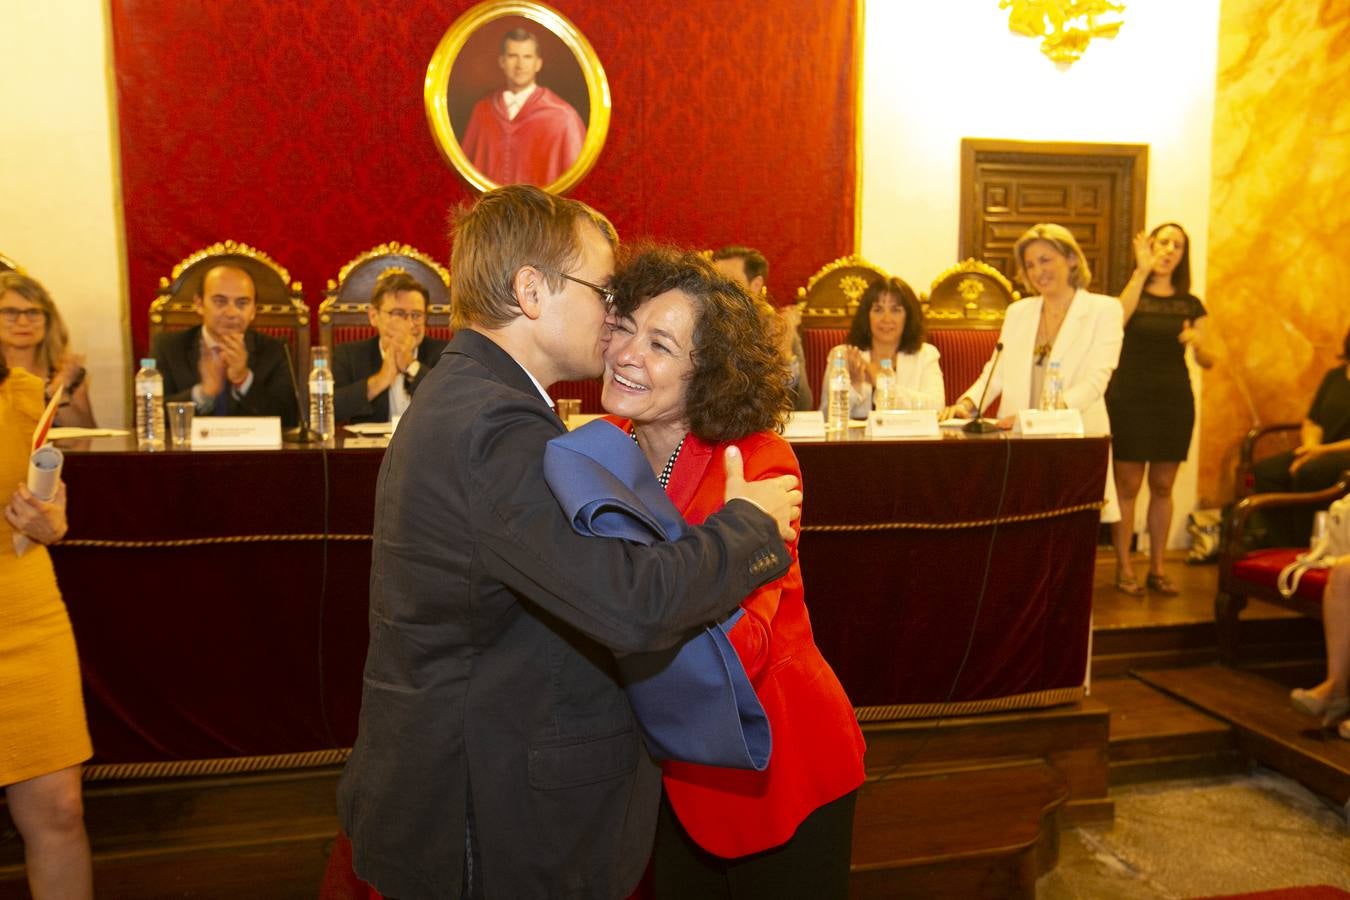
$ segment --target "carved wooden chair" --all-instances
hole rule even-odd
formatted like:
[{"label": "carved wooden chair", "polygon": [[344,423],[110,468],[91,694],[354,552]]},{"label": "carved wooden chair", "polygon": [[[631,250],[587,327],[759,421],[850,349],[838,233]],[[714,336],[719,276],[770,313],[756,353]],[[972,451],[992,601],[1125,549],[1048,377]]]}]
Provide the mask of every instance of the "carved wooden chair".
[{"label": "carved wooden chair", "polygon": [[182,330],[200,324],[201,317],[194,307],[193,300],[207,271],[216,265],[229,264],[248,272],[254,283],[257,312],[250,328],[288,343],[295,365],[302,373],[308,364],[310,345],[310,313],[302,298],[302,284],[291,281],[288,271],[263,252],[230,239],[196,251],[176,265],[169,276],[161,278],[157,296],[150,306],[149,334],[151,345],[160,333]]},{"label": "carved wooden chair", "polygon": [[798,304],[803,304],[801,332],[806,366],[804,377],[808,378],[813,390],[818,390],[823,380],[830,348],[844,342],[862,295],[874,282],[890,278],[889,273],[859,255],[850,255],[834,260],[820,268],[797,293]]},{"label": "carved wooden chair", "polygon": [[392,269],[404,271],[426,288],[429,296],[426,329],[427,337],[447,341],[453,333],[450,324],[449,272],[430,256],[407,244],[390,242],[376,246],[358,255],[343,266],[335,279],[330,279],[318,310],[320,343],[330,349],[338,344],[367,339],[377,333],[367,317],[373,287],[380,277]]},{"label": "carved wooden chair", "polygon": [[992,354],[1008,306],[1021,297],[1003,274],[988,264],[971,258],[945,270],[932,281],[927,295],[920,297],[930,342],[939,349],[948,404],[952,404],[975,380]]}]

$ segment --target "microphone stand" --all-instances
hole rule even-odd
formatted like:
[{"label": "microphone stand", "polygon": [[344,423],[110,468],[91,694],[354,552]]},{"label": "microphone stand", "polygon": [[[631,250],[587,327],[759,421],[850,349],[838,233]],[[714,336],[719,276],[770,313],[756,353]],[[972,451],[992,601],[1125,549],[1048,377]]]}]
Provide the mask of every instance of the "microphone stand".
[{"label": "microphone stand", "polygon": [[301,401],[300,393],[298,389],[298,380],[288,342],[283,341],[282,346],[286,358],[287,370],[297,407],[300,422],[299,426],[284,431],[283,438],[286,443],[307,444],[322,443],[322,437],[311,429],[307,409]]},{"label": "microphone stand", "polygon": [[997,423],[983,418],[984,405],[989,385],[997,366],[1004,344],[1000,341],[996,344],[995,351],[989,370],[989,376],[985,381],[979,402],[976,409],[976,417],[962,427],[963,433],[974,434],[985,434],[999,431]]}]

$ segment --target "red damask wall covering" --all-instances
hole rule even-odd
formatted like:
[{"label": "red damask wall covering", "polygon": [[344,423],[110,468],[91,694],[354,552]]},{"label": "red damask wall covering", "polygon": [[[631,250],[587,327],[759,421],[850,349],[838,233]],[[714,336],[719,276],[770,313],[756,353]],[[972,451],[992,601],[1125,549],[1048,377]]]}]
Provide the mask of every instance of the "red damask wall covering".
[{"label": "red damask wall covering", "polygon": [[[196,249],[227,238],[254,245],[288,268],[314,306],[327,279],[355,254],[387,240],[405,241],[447,261],[446,210],[476,194],[440,157],[426,124],[421,93],[426,66],[445,29],[472,4],[466,0],[379,2],[341,0],[112,0],[112,17],[134,343],[138,354],[146,348],[147,311],[160,277]],[[772,260],[770,290],[784,300],[820,265],[854,249],[854,3],[825,0],[726,3],[709,0],[555,0],[554,4],[586,34],[607,70],[614,103],[607,145],[593,171],[570,193],[608,213],[625,239],[648,236],[704,248],[735,242],[759,246]]]}]

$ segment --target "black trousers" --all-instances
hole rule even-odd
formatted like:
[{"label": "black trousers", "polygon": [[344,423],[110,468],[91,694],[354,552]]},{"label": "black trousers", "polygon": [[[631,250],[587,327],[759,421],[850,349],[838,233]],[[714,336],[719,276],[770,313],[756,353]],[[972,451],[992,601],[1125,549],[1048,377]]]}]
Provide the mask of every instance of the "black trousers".
[{"label": "black trousers", "polygon": [[789,842],[773,849],[735,859],[723,859],[704,850],[691,839],[678,820],[663,795],[652,862],[656,900],[719,900],[758,900],[847,900],[848,881],[856,790],[814,811],[803,821]]},{"label": "black trousers", "polygon": [[[1253,466],[1254,489],[1257,493],[1278,492],[1314,492],[1330,487],[1336,483],[1343,472],[1350,468],[1350,453],[1330,453],[1304,464],[1293,476],[1288,471],[1294,457],[1292,450],[1259,461]],[[1262,518],[1267,530],[1266,545],[1280,547],[1306,547],[1310,541],[1313,520],[1317,507],[1307,506],[1263,511]]]}]

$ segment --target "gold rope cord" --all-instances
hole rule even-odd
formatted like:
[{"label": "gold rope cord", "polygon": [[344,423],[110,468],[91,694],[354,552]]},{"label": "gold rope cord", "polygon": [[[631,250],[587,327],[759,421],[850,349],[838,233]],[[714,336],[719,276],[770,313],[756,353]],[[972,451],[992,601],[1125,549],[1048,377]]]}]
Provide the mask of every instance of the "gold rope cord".
[{"label": "gold rope cord", "polygon": [[147,548],[175,548],[225,544],[236,544],[270,542],[303,542],[330,541],[349,542],[370,541],[373,536],[366,534],[272,534],[225,536],[197,538],[134,541],[130,540],[74,539],[61,541],[56,547],[136,549]]},{"label": "gold rope cord", "polygon": [[348,748],[275,755],[130,763],[102,764],[86,765],[83,770],[83,779],[89,782],[98,781],[207,776],[325,767],[345,763],[351,752]]},{"label": "gold rope cord", "polygon": [[[176,548],[213,545],[270,542],[312,542],[325,540],[343,542],[369,541],[373,536],[366,534],[272,534],[136,541],[97,539],[71,539],[60,542],[60,547],[113,549]],[[832,533],[839,532],[869,532],[893,530],[954,530],[1042,520],[1093,510],[1100,510],[1106,503],[1102,500],[1032,513],[1017,514],[981,519],[941,523],[923,522],[893,522],[844,525],[806,525],[801,528],[802,532]]]},{"label": "gold rope cord", "polygon": [[1087,694],[1083,686],[1055,688],[995,698],[944,703],[938,702],[859,707],[855,708],[855,715],[860,723],[971,715],[1005,711],[1021,710],[1077,702]]},{"label": "gold rope cord", "polygon": [[1100,510],[1105,504],[1105,499],[1041,512],[1016,514],[983,519],[942,523],[922,522],[896,522],[843,525],[805,525],[800,528],[801,532],[859,532],[897,530],[947,530],[986,527],[1005,524],[1043,520],[1091,510]]}]

